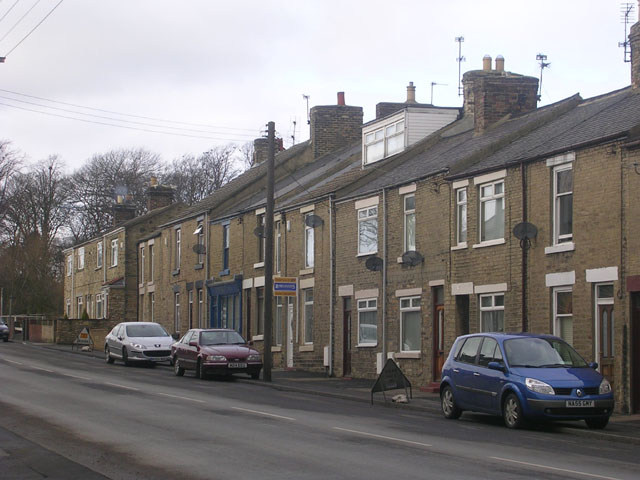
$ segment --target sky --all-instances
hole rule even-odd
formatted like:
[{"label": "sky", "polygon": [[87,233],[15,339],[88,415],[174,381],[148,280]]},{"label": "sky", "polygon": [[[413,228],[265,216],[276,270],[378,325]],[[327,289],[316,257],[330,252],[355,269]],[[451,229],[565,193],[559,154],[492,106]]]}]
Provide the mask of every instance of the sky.
[{"label": "sky", "polygon": [[377,102],[404,102],[409,81],[415,84],[417,102],[452,107],[463,105],[458,92],[459,65],[463,72],[482,68],[482,56],[504,56],[506,71],[540,77],[539,53],[547,56],[539,107],[579,93],[585,99],[630,85],[630,64],[624,62],[625,27],[621,11],[626,2],[633,6],[630,25],[636,22],[638,6],[635,0],[385,0],[107,0],[0,0],[0,55],[7,58],[0,66],[0,136],[33,163],[57,154],[71,174],[94,155],[116,149],[145,148],[169,162],[186,154],[197,155],[218,145],[246,143],[266,134],[266,123],[273,120],[286,148],[309,138],[307,106],[337,104],[337,92],[345,92],[346,104],[364,107],[364,122],[374,119]]}]

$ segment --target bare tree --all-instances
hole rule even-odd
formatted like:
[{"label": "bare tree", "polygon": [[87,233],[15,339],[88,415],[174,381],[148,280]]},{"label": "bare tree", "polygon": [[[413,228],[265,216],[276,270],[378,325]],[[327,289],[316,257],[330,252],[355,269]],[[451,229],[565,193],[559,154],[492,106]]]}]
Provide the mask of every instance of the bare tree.
[{"label": "bare tree", "polygon": [[175,187],[178,199],[186,204],[191,205],[203,199],[237,176],[240,172],[235,168],[233,156],[236,149],[234,145],[218,146],[198,156],[186,155],[174,160],[165,172],[162,181]]},{"label": "bare tree", "polygon": [[76,241],[88,239],[105,230],[113,224],[113,217],[112,208],[117,195],[128,196],[136,207],[136,214],[143,214],[146,209],[145,191],[152,176],[158,176],[162,169],[159,155],[143,149],[119,149],[95,155],[81,168],[73,174],[71,199],[75,214],[69,226]]},{"label": "bare tree", "polygon": [[237,148],[237,154],[243,166],[244,170],[248,170],[253,166],[255,162],[254,153],[254,142],[246,142]]},{"label": "bare tree", "polygon": [[21,158],[19,154],[10,147],[10,142],[2,140],[0,140],[0,222],[2,222],[6,213],[7,206],[6,201],[6,193],[9,179],[17,170],[21,163]]}]

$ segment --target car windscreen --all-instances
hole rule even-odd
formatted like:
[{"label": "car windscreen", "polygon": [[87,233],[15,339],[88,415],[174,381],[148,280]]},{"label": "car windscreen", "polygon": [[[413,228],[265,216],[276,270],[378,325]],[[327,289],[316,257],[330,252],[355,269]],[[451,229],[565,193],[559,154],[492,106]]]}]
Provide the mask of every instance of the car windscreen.
[{"label": "car windscreen", "polygon": [[246,342],[244,338],[241,335],[234,331],[203,331],[200,335],[200,345],[238,344],[245,344]]},{"label": "car windscreen", "polygon": [[170,336],[162,326],[155,324],[142,324],[140,325],[130,325],[126,326],[126,331],[127,337],[157,337]]},{"label": "car windscreen", "polygon": [[505,354],[510,367],[549,368],[588,367],[588,363],[569,345],[565,342],[560,340],[544,338],[527,337],[506,340],[504,343]]}]

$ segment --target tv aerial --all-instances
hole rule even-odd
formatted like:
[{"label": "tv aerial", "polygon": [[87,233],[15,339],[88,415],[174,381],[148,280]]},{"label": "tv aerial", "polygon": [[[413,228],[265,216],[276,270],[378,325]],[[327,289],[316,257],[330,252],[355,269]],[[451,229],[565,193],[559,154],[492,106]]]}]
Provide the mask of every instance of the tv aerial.
[{"label": "tv aerial", "polygon": [[622,3],[620,8],[621,16],[621,20],[624,25],[624,41],[618,43],[618,46],[624,48],[624,62],[627,63],[631,62],[631,54],[630,43],[628,39],[628,26],[632,21],[633,11],[635,7],[633,3],[627,2],[629,3]]},{"label": "tv aerial", "polygon": [[538,98],[539,101],[541,99],[542,85],[543,70],[546,68],[550,67],[550,62],[546,62],[547,58],[547,55],[540,53],[539,52],[536,56],[536,60],[540,61],[539,62],[540,68],[539,89]]},{"label": "tv aerial", "polygon": [[462,69],[461,63],[466,60],[464,56],[462,56],[461,49],[462,44],[464,41],[464,36],[455,37],[455,42],[457,42],[459,46],[458,47],[459,53],[456,59],[459,65],[458,88],[458,95],[461,96],[464,94],[464,90],[461,81],[462,76],[461,71],[461,67]]}]

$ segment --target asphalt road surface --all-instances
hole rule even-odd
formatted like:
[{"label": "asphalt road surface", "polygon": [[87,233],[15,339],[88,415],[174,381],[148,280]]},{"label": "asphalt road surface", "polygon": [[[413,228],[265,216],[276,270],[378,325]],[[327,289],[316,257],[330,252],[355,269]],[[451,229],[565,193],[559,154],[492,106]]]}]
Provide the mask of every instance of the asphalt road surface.
[{"label": "asphalt road surface", "polygon": [[513,431],[504,428],[500,419],[481,415],[465,415],[461,421],[448,421],[435,414],[380,407],[352,401],[276,390],[242,380],[195,379],[189,371],[182,377],[174,377],[171,367],[125,367],[119,362],[111,366],[95,358],[11,342],[0,346],[0,478],[200,479],[254,478],[259,479],[392,479],[396,478],[445,479],[507,479],[534,478],[557,479],[640,479],[638,446],[577,437],[548,428]]}]

